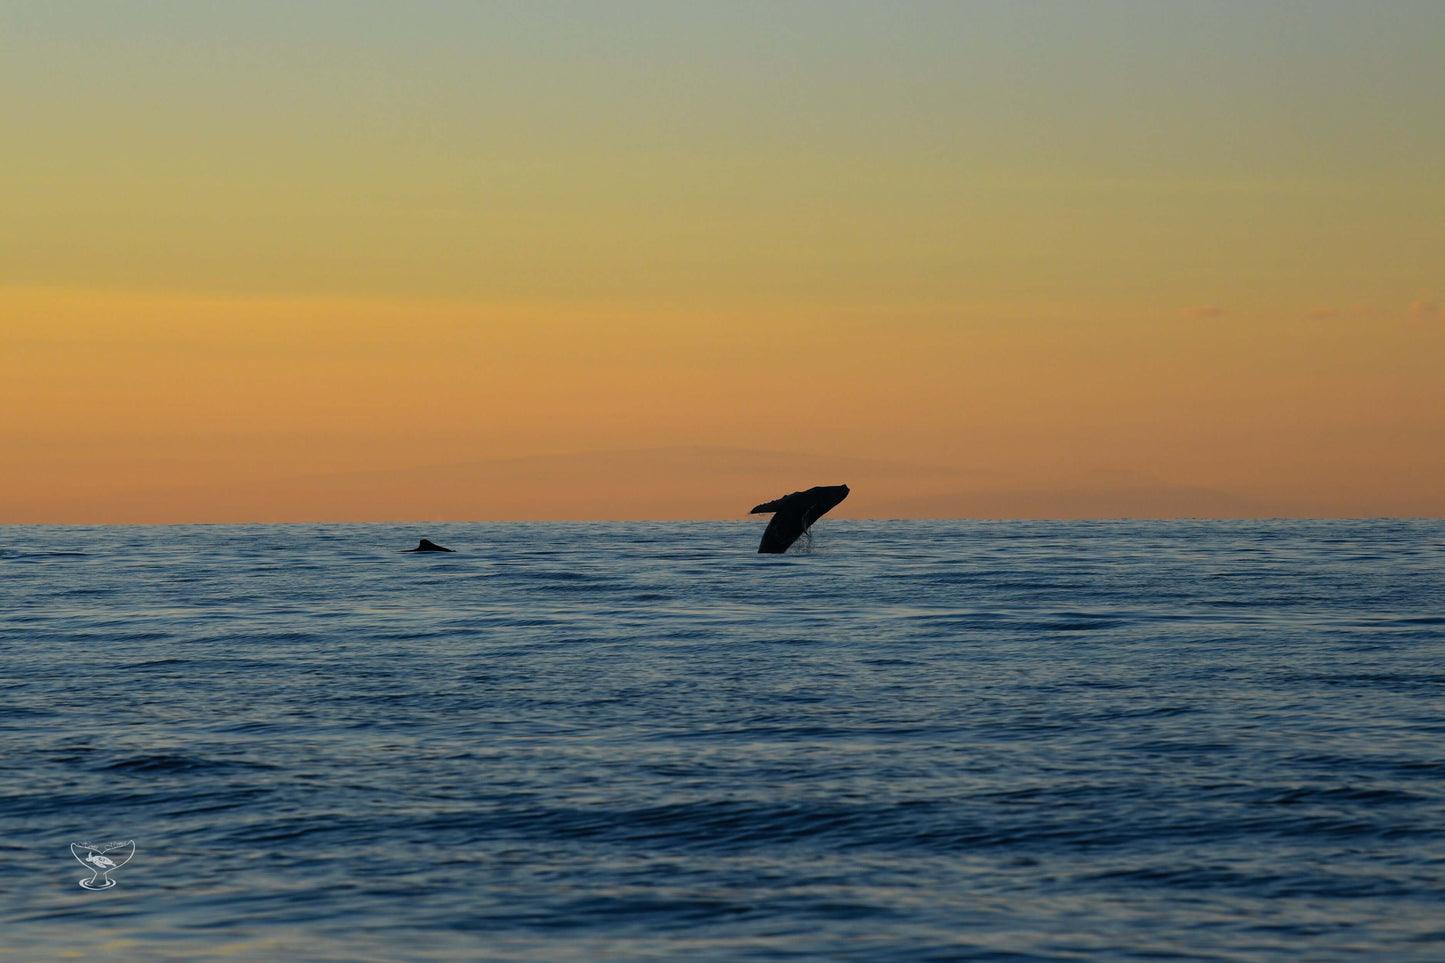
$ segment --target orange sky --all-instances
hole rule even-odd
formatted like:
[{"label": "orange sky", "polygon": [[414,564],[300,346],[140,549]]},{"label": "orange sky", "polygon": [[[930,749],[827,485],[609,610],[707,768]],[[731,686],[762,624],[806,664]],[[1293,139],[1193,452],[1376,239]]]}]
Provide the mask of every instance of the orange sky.
[{"label": "orange sky", "polygon": [[1445,7],[1162,5],[1110,1],[1082,9],[1024,5],[808,6],[617,6],[608,13],[422,3],[411,13],[328,4],[201,11],[179,3],[129,11],[44,5],[0,12],[0,78],[28,94],[0,106],[10,146],[0,158],[0,523],[739,517],[754,503],[812,484],[852,484],[840,516],[1103,517],[1445,514],[1445,185],[1442,181]]},{"label": "orange sky", "polygon": [[1026,317],[998,320],[999,309],[904,313],[882,320],[846,310],[695,312],[368,300],[210,298],[9,291],[0,296],[7,328],[1,383],[6,521],[135,521],[590,517],[735,517],[773,489],[847,481],[858,491],[847,507],[853,515],[1439,514],[1442,469],[1440,353],[1445,335],[1438,321],[1303,316],[1270,323],[1203,310],[1099,325]]}]

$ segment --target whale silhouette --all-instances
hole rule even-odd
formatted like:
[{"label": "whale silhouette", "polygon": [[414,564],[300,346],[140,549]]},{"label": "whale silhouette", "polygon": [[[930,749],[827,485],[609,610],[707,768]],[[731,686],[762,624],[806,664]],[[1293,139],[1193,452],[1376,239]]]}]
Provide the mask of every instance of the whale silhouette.
[{"label": "whale silhouette", "polygon": [[434,552],[454,552],[454,550],[441,546],[425,538],[421,538],[416,549],[405,550],[401,553]]},{"label": "whale silhouette", "polygon": [[850,492],[847,485],[819,486],[804,491],[796,492],[754,507],[749,514],[774,513],[762,537],[758,550],[762,554],[782,554],[822,516],[844,500]]}]

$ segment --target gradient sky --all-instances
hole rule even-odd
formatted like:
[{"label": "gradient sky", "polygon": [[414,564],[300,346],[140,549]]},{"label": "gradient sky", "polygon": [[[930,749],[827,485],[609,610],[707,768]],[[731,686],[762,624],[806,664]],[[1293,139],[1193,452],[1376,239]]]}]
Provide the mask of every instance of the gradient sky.
[{"label": "gradient sky", "polygon": [[1445,515],[1445,5],[1437,2],[741,3],[42,3],[0,6],[0,523],[565,517],[730,517],[794,487],[850,481],[852,515]]}]

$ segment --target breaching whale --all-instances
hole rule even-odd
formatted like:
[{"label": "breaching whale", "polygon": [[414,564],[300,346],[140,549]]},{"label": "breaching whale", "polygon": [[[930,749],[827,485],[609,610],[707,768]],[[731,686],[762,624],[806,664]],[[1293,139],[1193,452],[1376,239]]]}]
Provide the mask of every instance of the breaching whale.
[{"label": "breaching whale", "polygon": [[425,538],[421,538],[417,548],[409,550],[405,550],[401,553],[428,552],[454,552],[454,550],[438,545]]},{"label": "breaching whale", "polygon": [[775,513],[763,535],[758,549],[758,553],[771,554],[784,553],[794,541],[805,533],[815,521],[845,499],[849,493],[848,485],[818,486],[804,491],[796,492],[754,507],[749,514]]}]

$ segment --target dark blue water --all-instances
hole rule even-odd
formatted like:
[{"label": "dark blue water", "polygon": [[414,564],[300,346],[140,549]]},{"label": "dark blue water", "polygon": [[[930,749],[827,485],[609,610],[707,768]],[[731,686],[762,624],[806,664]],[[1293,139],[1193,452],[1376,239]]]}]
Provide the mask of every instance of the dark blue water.
[{"label": "dark blue water", "polygon": [[[0,959],[251,960],[1445,960],[1445,522],[885,523],[823,521],[811,555],[755,556],[760,523],[522,524],[0,528],[0,952]],[[137,851],[107,892],[85,892],[70,842],[132,839]],[[397,555],[424,534],[460,550],[454,555]]]}]

